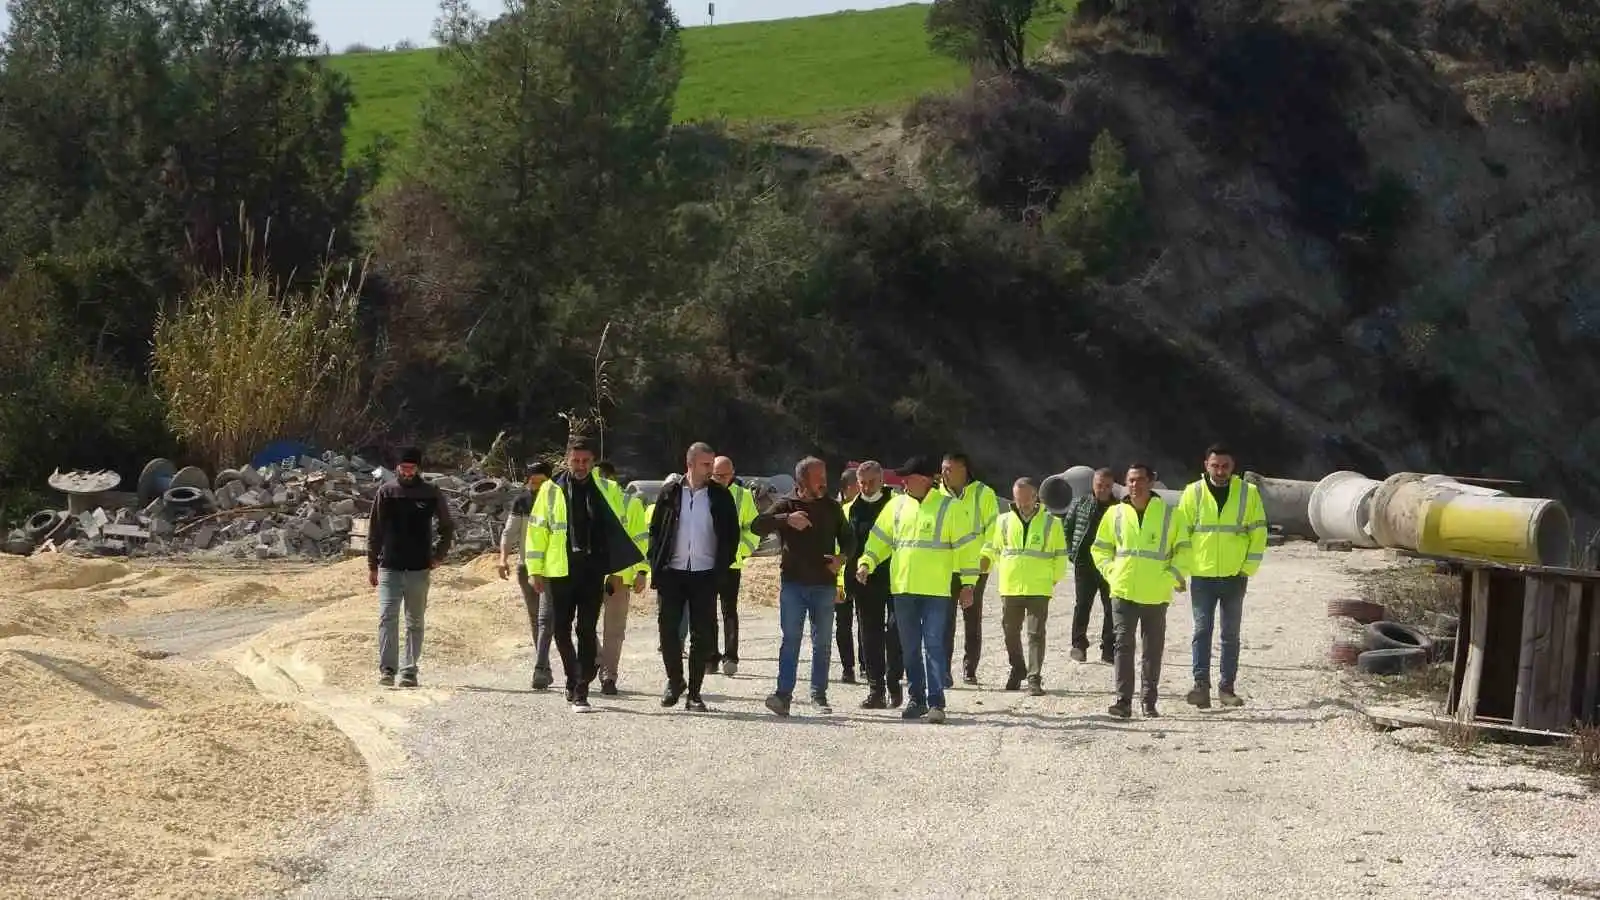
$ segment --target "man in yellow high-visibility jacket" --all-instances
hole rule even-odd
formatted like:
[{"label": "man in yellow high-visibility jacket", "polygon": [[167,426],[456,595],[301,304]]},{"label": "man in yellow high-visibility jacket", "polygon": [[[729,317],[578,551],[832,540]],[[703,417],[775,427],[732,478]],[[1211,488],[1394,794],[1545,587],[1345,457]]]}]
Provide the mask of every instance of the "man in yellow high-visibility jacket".
[{"label": "man in yellow high-visibility jacket", "polygon": [[[1067,542],[1062,519],[1038,506],[1037,488],[1031,478],[1018,478],[1012,487],[1013,509],[998,517],[982,549],[983,568],[996,576],[1002,601],[1002,625],[1010,666],[1006,691],[1019,690],[1025,676],[1032,696],[1043,696],[1042,665],[1046,645],[1045,630],[1049,603],[1056,583],[1066,574]],[[1027,631],[1027,653],[1025,659],[1021,639],[1025,619]]]},{"label": "man in yellow high-visibility jacket", "polygon": [[1218,702],[1227,708],[1244,705],[1235,692],[1241,641],[1242,608],[1249,577],[1257,572],[1263,560],[1267,542],[1267,522],[1260,491],[1234,474],[1235,461],[1228,447],[1218,444],[1209,448],[1204,461],[1206,475],[1185,489],[1179,506],[1191,528],[1194,561],[1190,595],[1193,611],[1192,665],[1194,684],[1185,701],[1199,708],[1210,708],[1210,665],[1212,636],[1219,606],[1221,612]]},{"label": "man in yellow high-visibility jacket", "polygon": [[637,564],[625,567],[612,574],[620,577],[620,583],[610,586],[604,599],[600,635],[599,675],[602,695],[614,696],[619,693],[617,685],[622,647],[626,634],[631,594],[644,591],[647,583],[648,565],[641,559],[648,549],[648,520],[644,518],[643,504],[635,495],[626,497],[617,479],[617,470],[609,460],[602,460],[594,466],[600,476],[597,480],[611,507],[619,512],[621,523],[642,556]]},{"label": "man in yellow high-visibility jacket", "polygon": [[1185,590],[1191,560],[1190,530],[1182,512],[1153,493],[1154,474],[1148,466],[1138,462],[1129,468],[1124,481],[1128,492],[1124,502],[1114,505],[1102,518],[1091,553],[1110,586],[1114,604],[1116,701],[1108,708],[1111,716],[1130,718],[1134,683],[1133,660],[1136,627],[1142,639],[1141,673],[1143,709],[1146,717],[1158,717],[1156,705],[1165,635],[1166,617],[1174,590]]},{"label": "man in yellow high-visibility jacket", "polygon": [[930,459],[918,456],[909,460],[895,472],[904,479],[905,493],[895,496],[880,513],[857,564],[856,579],[866,585],[874,569],[888,559],[891,589],[910,694],[901,718],[910,720],[926,716],[931,723],[945,722],[944,648],[945,622],[953,609],[947,591],[953,577],[960,585],[956,604],[965,610],[973,605],[972,587],[977,581],[976,564],[969,573],[964,567],[969,556],[965,548],[979,537],[971,531],[971,521],[960,515],[949,497],[932,489],[939,472]]},{"label": "man in yellow high-visibility jacket", "polygon": [[982,646],[982,607],[988,576],[980,571],[981,544],[998,517],[998,499],[994,490],[982,482],[973,479],[969,457],[962,453],[946,453],[942,461],[938,491],[952,500],[956,512],[963,519],[962,526],[977,538],[962,549],[958,574],[951,582],[952,614],[946,625],[944,669],[946,683],[953,683],[953,658],[956,626],[955,599],[964,585],[958,576],[976,576],[971,592],[972,603],[960,610],[964,636],[963,659],[963,682],[970,685],[978,684],[977,672]]},{"label": "man in yellow high-visibility jacket", "polygon": [[730,490],[736,502],[740,529],[740,544],[733,566],[719,577],[717,593],[722,622],[723,640],[723,652],[714,654],[708,663],[707,674],[712,674],[719,663],[723,674],[732,677],[738,671],[739,619],[737,603],[741,586],[743,564],[756,551],[760,540],[751,530],[751,523],[756,519],[757,509],[753,492],[736,479],[733,460],[727,456],[718,456],[714,461],[711,478]]}]

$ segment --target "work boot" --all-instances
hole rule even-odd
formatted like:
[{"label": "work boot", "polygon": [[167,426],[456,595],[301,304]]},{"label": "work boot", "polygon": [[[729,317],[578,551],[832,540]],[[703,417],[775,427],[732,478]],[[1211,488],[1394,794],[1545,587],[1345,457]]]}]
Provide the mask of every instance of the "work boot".
[{"label": "work boot", "polygon": [[601,694],[608,696],[615,696],[619,693],[615,679],[603,679],[601,683]]},{"label": "work boot", "polygon": [[780,717],[788,717],[790,714],[790,709],[791,705],[790,698],[778,693],[775,693],[766,698],[765,705],[768,710]]},{"label": "work boot", "polygon": [[1243,699],[1237,696],[1231,688],[1220,688],[1218,694],[1218,701],[1221,706],[1229,708],[1236,708],[1244,705]]},{"label": "work boot", "polygon": [[531,685],[532,689],[540,691],[547,690],[552,686],[553,678],[549,669],[544,669],[536,668],[533,673],[531,681]]},{"label": "work boot", "polygon": [[1082,663],[1086,661],[1086,651],[1084,648],[1074,647],[1069,652],[1069,658],[1074,661]]},{"label": "work boot", "polygon": [[887,685],[887,690],[889,697],[889,708],[893,709],[900,708],[903,702],[903,694],[901,685],[896,682]]},{"label": "work boot", "polygon": [[863,709],[887,709],[887,704],[883,687],[873,687],[866,698],[859,706]]},{"label": "work boot", "polygon": [[395,674],[386,670],[381,672],[378,681],[378,685],[386,687],[392,687],[395,683]]},{"label": "work boot", "polygon": [[1039,697],[1045,696],[1046,692],[1042,686],[1041,679],[1031,676],[1028,680],[1028,692],[1030,696]]},{"label": "work boot", "polygon": [[1211,705],[1209,686],[1197,683],[1185,696],[1185,702],[1200,709],[1208,709]]},{"label": "work boot", "polygon": [[1005,691],[1017,691],[1021,689],[1023,679],[1023,675],[1013,670],[1008,676],[1005,686]]},{"label": "work boot", "polygon": [[1127,719],[1131,718],[1131,702],[1119,700],[1108,707],[1108,712],[1111,716],[1122,719]]}]

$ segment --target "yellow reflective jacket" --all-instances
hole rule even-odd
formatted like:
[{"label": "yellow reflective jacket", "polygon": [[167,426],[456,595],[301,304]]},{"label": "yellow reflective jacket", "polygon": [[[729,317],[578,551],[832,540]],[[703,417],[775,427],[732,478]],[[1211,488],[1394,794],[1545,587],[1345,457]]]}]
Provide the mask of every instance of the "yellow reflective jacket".
[{"label": "yellow reflective jacket", "polygon": [[624,571],[629,578],[638,574],[648,574],[649,568],[647,561],[643,557],[647,556],[648,550],[649,509],[638,494],[627,495],[624,502],[625,516],[624,524],[630,538],[638,549],[642,558],[638,564]]},{"label": "yellow reflective jacket", "polygon": [[1268,526],[1260,490],[1237,475],[1230,479],[1227,503],[1219,510],[1205,477],[1185,487],[1179,506],[1190,526],[1193,557],[1193,575],[1203,577],[1253,576],[1259,569],[1267,546]]},{"label": "yellow reflective jacket", "polygon": [[1000,596],[1048,597],[1053,593],[1054,585],[1064,576],[1067,566],[1067,541],[1062,519],[1038,506],[1032,519],[1026,524],[1015,510],[999,516],[982,548],[982,557],[991,561],[991,572],[998,580]]},{"label": "yellow reflective jacket", "polygon": [[976,564],[969,575],[962,567],[969,545],[976,543],[977,535],[970,530],[951,499],[944,494],[931,490],[921,502],[906,494],[898,495],[883,508],[870,531],[859,564],[871,572],[887,557],[890,563],[890,590],[894,595],[949,596],[952,574],[959,574],[963,585],[974,585],[977,579]]},{"label": "yellow reflective jacket", "polygon": [[751,531],[751,525],[757,514],[757,510],[752,491],[736,482],[728,487],[734,497],[740,526],[740,545],[731,568],[735,570],[742,570],[745,560],[755,553],[761,539]]},{"label": "yellow reflective jacket", "polygon": [[[569,574],[568,545],[568,516],[566,493],[560,479],[549,479],[542,485],[530,511],[524,538],[524,564],[529,575],[556,578],[564,577]],[[612,522],[596,524],[606,530],[605,540],[612,560],[626,560],[626,565],[611,574],[630,573],[636,570],[643,558],[630,532],[622,506],[622,492],[614,483],[597,474],[591,475],[612,513]]]},{"label": "yellow reflective jacket", "polygon": [[953,514],[958,517],[960,526],[977,538],[963,547],[959,554],[960,572],[963,576],[970,575],[974,580],[978,576],[983,538],[988,534],[998,517],[998,498],[993,489],[978,480],[967,483],[959,497],[942,485],[933,490],[950,499],[953,505]]},{"label": "yellow reflective jacket", "polygon": [[1112,506],[1102,519],[1092,549],[1095,565],[1107,579],[1112,597],[1142,604],[1164,604],[1170,602],[1173,591],[1187,579],[1191,563],[1191,547],[1188,524],[1181,510],[1164,502],[1158,495],[1152,495],[1142,517],[1126,500]]}]

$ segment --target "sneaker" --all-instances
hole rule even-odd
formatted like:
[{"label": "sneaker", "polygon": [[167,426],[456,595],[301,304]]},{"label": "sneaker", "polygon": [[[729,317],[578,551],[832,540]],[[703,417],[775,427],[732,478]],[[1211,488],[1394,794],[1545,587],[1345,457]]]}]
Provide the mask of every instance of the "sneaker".
[{"label": "sneaker", "polygon": [[855,674],[854,670],[845,670],[840,680],[840,683],[854,685],[858,683]]},{"label": "sneaker", "polygon": [[721,670],[723,675],[729,677],[735,676],[738,671],[738,665],[737,661],[725,659],[721,665]]},{"label": "sneaker", "polygon": [[781,717],[788,717],[790,714],[790,699],[779,694],[775,693],[766,698],[765,705],[768,710]]},{"label": "sneaker", "polygon": [[933,724],[940,724],[944,723],[946,719],[944,708],[935,707],[928,710],[927,715],[927,720]]},{"label": "sneaker", "polygon": [[1005,686],[1005,691],[1019,691],[1024,677],[1014,672],[1008,676]]},{"label": "sneaker", "polygon": [[1237,696],[1232,690],[1226,689],[1219,689],[1218,696],[1218,701],[1222,707],[1235,708],[1245,705],[1243,699]]},{"label": "sneaker", "polygon": [[553,678],[549,669],[536,669],[533,673],[531,681],[531,685],[532,689],[540,691],[547,690],[552,686]]},{"label": "sneaker", "polygon": [[1200,709],[1205,709],[1210,708],[1211,704],[1209,687],[1205,685],[1197,684],[1185,695],[1185,702]]},{"label": "sneaker", "polygon": [[903,692],[901,686],[897,683],[892,683],[887,686],[887,690],[889,697],[889,708],[893,709],[900,708],[903,702]]},{"label": "sneaker", "polygon": [[594,711],[587,698],[580,697],[573,700],[571,706],[573,713],[589,713]]},{"label": "sneaker", "polygon": [[674,707],[682,696],[685,689],[685,685],[679,684],[676,685],[670,684],[664,689],[660,703],[663,708],[670,708]]},{"label": "sneaker", "polygon": [[1131,703],[1118,701],[1108,707],[1108,712],[1111,716],[1122,719],[1127,719],[1131,718]]},{"label": "sneaker", "polygon": [[386,687],[392,687],[395,683],[395,674],[386,671],[379,674],[378,685]]},{"label": "sneaker", "polygon": [[902,720],[913,720],[921,718],[928,714],[929,710],[925,705],[913,700],[906,704],[901,714]]},{"label": "sneaker", "polygon": [[816,708],[818,713],[823,714],[832,714],[832,709],[825,694],[813,694],[811,698],[812,705]]},{"label": "sneaker", "polygon": [[1161,717],[1154,703],[1148,703],[1143,705],[1143,717],[1152,719]]},{"label": "sneaker", "polygon": [[1074,647],[1069,652],[1069,658],[1074,661],[1082,663],[1086,661],[1086,650],[1083,648]]},{"label": "sneaker", "polygon": [[707,712],[708,708],[701,698],[697,696],[692,696],[687,699],[685,706],[686,711],[695,712]]},{"label": "sneaker", "polygon": [[601,683],[601,694],[608,696],[615,696],[619,693],[615,679],[604,679]]},{"label": "sneaker", "polygon": [[1028,686],[1028,692],[1030,696],[1037,697],[1046,696],[1046,691],[1043,689],[1041,681],[1037,679],[1030,679]]},{"label": "sneaker", "polygon": [[416,673],[412,672],[403,673],[398,677],[397,685],[402,688],[414,688],[418,686],[418,678]]},{"label": "sneaker", "polygon": [[887,709],[887,704],[884,692],[882,688],[874,688],[869,693],[865,700],[860,704],[860,708],[865,709]]}]

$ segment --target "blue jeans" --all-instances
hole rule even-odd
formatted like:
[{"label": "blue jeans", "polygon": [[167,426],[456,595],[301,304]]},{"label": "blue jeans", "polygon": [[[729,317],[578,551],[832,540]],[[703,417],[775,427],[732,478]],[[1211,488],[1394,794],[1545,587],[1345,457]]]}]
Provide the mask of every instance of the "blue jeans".
[{"label": "blue jeans", "polygon": [[[404,571],[382,568],[379,572],[378,590],[379,606],[379,670],[384,674],[415,675],[422,650],[424,623],[430,583],[430,570]],[[404,652],[400,647],[400,621],[402,607],[404,611],[405,629]]]},{"label": "blue jeans", "polygon": [[893,597],[894,613],[897,621],[910,702],[941,709],[946,705],[943,680],[946,658],[943,642],[953,607],[949,596],[915,595],[900,594]]},{"label": "blue jeans", "polygon": [[1247,576],[1237,575],[1226,577],[1192,577],[1189,582],[1194,623],[1192,643],[1192,665],[1195,684],[1209,687],[1212,637],[1217,610],[1221,610],[1220,640],[1219,689],[1231,692],[1235,684],[1239,661],[1242,608],[1247,586]]},{"label": "blue jeans", "polygon": [[796,682],[802,628],[809,617],[812,650],[811,661],[810,686],[813,695],[826,694],[831,657],[834,607],[837,589],[834,585],[806,585],[790,582],[781,582],[779,600],[781,640],[778,664],[777,694],[790,698]]}]

